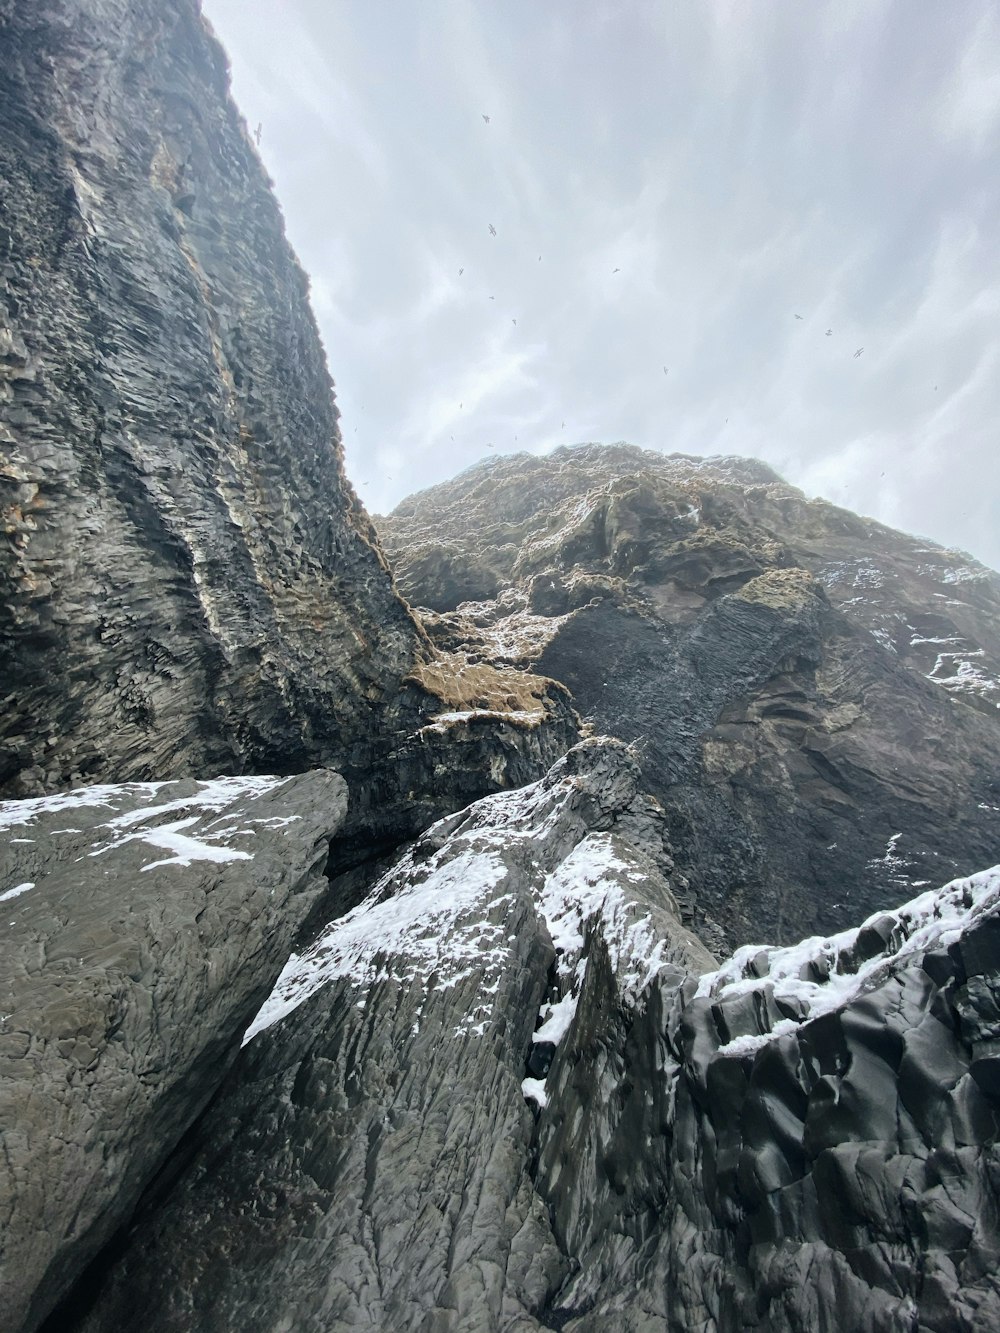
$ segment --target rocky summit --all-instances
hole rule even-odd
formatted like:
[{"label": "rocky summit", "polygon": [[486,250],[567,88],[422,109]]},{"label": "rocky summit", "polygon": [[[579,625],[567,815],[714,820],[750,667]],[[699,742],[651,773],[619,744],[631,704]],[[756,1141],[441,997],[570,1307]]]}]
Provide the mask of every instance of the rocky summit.
[{"label": "rocky summit", "polygon": [[971,560],[801,494],[760,462],[595,445],[495,458],[371,521],[344,475],[336,404],[302,274],[284,238],[279,208],[229,91],[226,61],[193,0],[0,0],[0,499],[5,523],[0,592],[0,1307],[10,1333],[530,1333],[841,1333],[994,1333],[1000,1309],[1000,577]]},{"label": "rocky summit", "polygon": [[645,784],[667,809],[672,842],[690,880],[690,911],[718,947],[840,929],[920,888],[1000,860],[1000,577],[965,555],[914,539],[799,492],[756,460],[671,456],[622,445],[563,448],[544,458],[519,455],[489,461],[404,502],[377,525],[401,587],[439,643],[483,660],[519,666],[562,681],[590,729],[640,745]]}]

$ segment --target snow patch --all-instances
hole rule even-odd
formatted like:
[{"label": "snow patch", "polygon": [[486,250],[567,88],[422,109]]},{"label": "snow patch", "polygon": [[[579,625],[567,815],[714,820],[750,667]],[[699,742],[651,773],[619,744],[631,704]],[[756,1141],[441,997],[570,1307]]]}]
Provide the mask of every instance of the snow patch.
[{"label": "snow patch", "polygon": [[441,865],[432,857],[420,882],[406,882],[398,892],[392,893],[401,875],[418,879],[422,869],[410,854],[381,878],[364,901],[333,924],[301,955],[291,955],[270,996],[244,1035],[243,1044],[288,1015],[330,981],[348,977],[355,987],[367,993],[375,982],[393,977],[426,986],[433,975],[436,988],[451,988],[484,967],[500,966],[510,955],[502,926],[485,919],[485,909],[503,903],[508,895],[495,896],[508,871],[498,854],[469,849]]},{"label": "snow patch", "polygon": [[[694,998],[720,1002],[769,988],[776,1001],[801,1006],[803,1018],[781,1020],[765,1033],[740,1036],[719,1048],[720,1055],[750,1054],[774,1040],[798,1029],[802,1024],[847,1005],[861,993],[877,988],[899,966],[932,950],[946,949],[982,917],[1000,906],[1000,864],[975,875],[953,881],[939,889],[928,891],[891,913],[879,912],[868,918],[861,927],[825,937],[817,935],[789,948],[769,948],[755,945],[743,946],[719,970],[701,976]],[[885,951],[858,965],[854,951],[859,933],[870,926],[890,933]],[[762,953],[767,969],[760,977]],[[899,835],[889,841],[892,849]]]},{"label": "snow patch", "polygon": [[522,1094],[526,1100],[533,1101],[541,1110],[548,1106],[548,1100],[544,1080],[527,1077],[521,1083]]},{"label": "snow patch", "polygon": [[12,888],[0,893],[0,902],[10,900],[19,896],[35,887],[35,882],[25,882]]}]

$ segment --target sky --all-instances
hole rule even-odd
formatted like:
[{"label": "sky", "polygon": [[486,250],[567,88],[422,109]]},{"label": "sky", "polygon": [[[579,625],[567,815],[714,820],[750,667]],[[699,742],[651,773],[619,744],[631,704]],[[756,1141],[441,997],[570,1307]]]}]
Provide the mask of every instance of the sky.
[{"label": "sky", "polygon": [[407,494],[451,477],[490,453],[546,452],[563,443],[624,441],[665,452],[744,454],[766,460],[795,486],[1000,566],[1000,9],[995,0],[243,0],[203,0],[203,9],[231,58],[234,91],[284,209],[288,236],[306,271],[341,410],[348,474],[371,513],[386,512]]}]

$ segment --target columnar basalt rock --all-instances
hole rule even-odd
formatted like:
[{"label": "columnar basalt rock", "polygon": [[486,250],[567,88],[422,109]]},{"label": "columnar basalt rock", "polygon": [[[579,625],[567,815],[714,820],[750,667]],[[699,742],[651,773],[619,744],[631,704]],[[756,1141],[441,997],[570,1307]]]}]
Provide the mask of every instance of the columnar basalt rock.
[{"label": "columnar basalt rock", "polygon": [[647,1333],[837,1330],[987,1333],[1000,1316],[1000,1217],[997,1195],[1000,867],[924,895],[853,930],[788,948],[746,947],[720,966],[681,922],[663,814],[639,792],[640,768],[622,744],[600,739],[576,747],[539,784],[486,799],[433,827],[371,887],[368,896],[295,955],[249,1030],[242,1058],[189,1141],[175,1190],[141,1208],[115,1263],[67,1313],[67,1327],[98,1333],[134,1326],[159,1331],[387,1328],[483,1333],[553,1329]]}]

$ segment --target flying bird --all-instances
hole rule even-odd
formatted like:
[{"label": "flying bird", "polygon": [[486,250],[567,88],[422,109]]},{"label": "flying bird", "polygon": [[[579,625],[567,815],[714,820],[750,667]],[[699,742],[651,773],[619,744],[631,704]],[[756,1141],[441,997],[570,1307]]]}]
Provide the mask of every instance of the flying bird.
[{"label": "flying bird", "polygon": [[664,366],[663,367],[663,372],[666,377],[669,374],[668,367]]},{"label": "flying bird", "polygon": [[542,258],[542,254],[538,256],[538,261],[541,262]]},{"label": "flying bird", "polygon": [[488,299],[492,300],[491,301],[495,299],[494,296],[490,295]]},{"label": "flying bird", "polygon": [[257,126],[254,132],[254,137],[256,145],[259,147],[261,141],[262,129],[262,122],[258,122]]},{"label": "flying bird", "polygon": [[832,336],[833,329],[828,329],[825,334],[826,337]]},{"label": "flying bird", "polygon": [[458,271],[460,277],[461,276],[462,276],[464,272],[464,268],[460,267]]},{"label": "flying bird", "polygon": [[865,348],[861,348],[857,349],[853,355],[853,359],[858,359],[862,354]]},{"label": "flying bird", "polygon": [[515,327],[517,323],[517,322],[516,318],[512,318],[512,323]]},{"label": "flying bird", "polygon": [[619,267],[617,267],[613,269],[613,274],[617,274],[621,271]]},{"label": "flying bird", "polygon": [[490,117],[488,114],[482,113],[482,118],[486,124],[490,124]]},{"label": "flying bird", "polygon": [[803,318],[801,315],[796,313],[794,317],[795,317],[796,320],[802,320]]},{"label": "flying bird", "polygon": [[495,226],[493,224],[489,224],[489,231],[492,236],[496,237],[497,234]]}]

